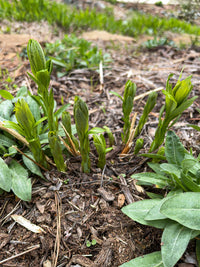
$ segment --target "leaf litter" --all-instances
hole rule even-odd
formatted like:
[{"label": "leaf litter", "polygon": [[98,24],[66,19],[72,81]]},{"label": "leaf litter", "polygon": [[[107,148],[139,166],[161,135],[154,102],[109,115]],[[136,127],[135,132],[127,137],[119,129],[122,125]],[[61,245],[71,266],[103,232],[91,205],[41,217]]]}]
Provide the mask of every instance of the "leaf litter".
[{"label": "leaf litter", "polygon": [[[5,266],[47,266],[87,266],[117,266],[134,258],[160,249],[161,231],[150,227],[145,227],[127,218],[120,210],[122,206],[147,197],[142,187],[137,186],[130,177],[132,174],[143,171],[147,168],[144,160],[135,156],[132,149],[129,154],[123,157],[119,157],[120,151],[120,137],[123,125],[122,120],[122,109],[120,99],[108,92],[114,91],[122,95],[126,81],[131,78],[137,86],[137,97],[151,90],[164,87],[168,76],[171,71],[175,74],[171,81],[176,81],[182,68],[184,67],[183,79],[192,73],[195,95],[199,95],[200,53],[192,49],[180,50],[173,47],[165,46],[152,51],[136,49],[137,43],[118,39],[113,41],[91,38],[96,45],[111,54],[113,61],[108,68],[103,68],[103,88],[101,84],[99,75],[96,70],[83,69],[71,71],[68,75],[58,79],[54,73],[52,84],[57,102],[61,104],[62,97],[66,103],[72,103],[75,95],[80,95],[89,107],[90,121],[90,127],[99,127],[108,126],[115,135],[117,147],[111,153],[104,172],[95,167],[95,157],[93,157],[91,171],[88,175],[80,172],[80,164],[75,157],[68,160],[68,169],[66,173],[60,173],[53,169],[44,175],[48,180],[35,180],[31,202],[24,202],[17,199],[11,194],[0,198],[0,221],[1,225],[0,232],[0,265]],[[185,147],[194,147],[194,153],[199,154],[199,133],[187,126],[190,122],[198,124],[200,117],[194,108],[199,107],[198,100],[187,110],[174,128]],[[159,114],[159,104],[153,112],[141,135],[145,140],[147,149],[151,143],[158,120]],[[22,217],[46,231],[39,234],[33,233],[19,224],[14,224],[11,218],[15,215]],[[6,51],[1,61],[12,64],[7,66],[11,72],[19,68],[19,62],[12,59],[17,54],[12,45],[10,50],[7,46]],[[20,71],[15,76],[15,83],[20,86],[25,84],[33,90],[31,83],[26,77],[27,61],[21,61]],[[139,98],[134,105],[134,111],[141,115],[146,98]],[[91,241],[96,239],[96,245],[86,246],[87,240]],[[26,45],[24,40],[16,47],[21,49],[21,45]],[[187,264],[182,257],[181,264]],[[187,252],[193,251],[190,245]],[[159,93],[161,107],[162,97]],[[72,106],[68,110],[72,114]],[[3,90],[2,82],[0,86]]]}]

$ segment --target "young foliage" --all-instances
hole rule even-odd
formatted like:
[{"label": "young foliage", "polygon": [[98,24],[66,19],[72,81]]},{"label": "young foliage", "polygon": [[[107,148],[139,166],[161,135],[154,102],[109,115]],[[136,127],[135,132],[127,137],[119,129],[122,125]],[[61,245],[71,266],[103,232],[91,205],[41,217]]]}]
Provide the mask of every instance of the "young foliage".
[{"label": "young foliage", "polygon": [[104,137],[103,134],[99,134],[101,135],[94,134],[93,137],[94,144],[96,148],[99,158],[98,159],[98,166],[99,168],[103,169],[106,163],[106,153],[112,150],[111,146],[110,148],[106,148],[106,142]]},{"label": "young foliage", "polygon": [[155,105],[157,100],[157,93],[155,92],[153,92],[149,94],[146,104],[145,104],[142,116],[141,116],[135,131],[134,136],[135,137],[136,137],[141,133],[142,129],[146,122],[148,118],[149,113],[151,112]]},{"label": "young foliage", "polygon": [[[136,202],[127,206],[122,209],[123,212],[132,219],[142,224],[154,226],[155,227],[164,229],[162,236],[161,256],[163,267],[173,267],[181,257],[187,248],[189,241],[200,234],[200,227],[199,223],[200,217],[200,193],[199,175],[200,169],[200,162],[187,152],[174,132],[170,131],[167,133],[165,153],[168,163],[149,163],[149,167],[153,169],[155,173],[142,173],[133,175],[132,178],[136,178],[139,182],[139,184],[150,185],[156,185],[156,187],[164,187],[171,190],[166,197],[162,198],[149,199]],[[149,254],[142,259],[141,266],[145,261],[145,257],[148,257],[149,261],[149,266],[154,263],[153,257]],[[135,265],[139,258],[137,258],[129,262],[131,267]]]},{"label": "young foliage", "polygon": [[130,80],[126,83],[125,87],[125,91],[124,91],[122,108],[123,110],[123,118],[124,124],[122,137],[122,141],[126,144],[126,143],[128,140],[130,132],[130,125],[131,127],[130,119],[130,115],[132,111],[133,107],[133,103],[136,91],[136,85],[132,82]]},{"label": "young foliage", "polygon": [[80,68],[95,68],[99,66],[100,60],[107,64],[110,60],[110,56],[107,54],[103,54],[101,50],[98,50],[97,46],[92,46],[91,43],[84,39],[76,37],[74,33],[70,35],[65,35],[63,39],[54,43],[46,43],[46,52],[50,57],[52,61],[56,66],[57,70],[61,70],[64,68],[66,73],[70,71],[70,70]]},{"label": "young foliage", "polygon": [[[33,81],[35,81],[38,86],[38,90],[37,94],[34,98],[39,104],[43,109],[44,114],[47,118],[49,131],[52,132],[48,136],[50,148],[55,162],[57,167],[59,171],[64,171],[65,169],[64,159],[63,159],[60,140],[58,136],[58,123],[57,121],[58,111],[54,113],[54,102],[53,89],[48,90],[50,82],[50,77],[52,70],[52,64],[51,60],[46,61],[45,56],[43,50],[40,45],[36,40],[30,39],[28,43],[27,50],[28,57],[30,62],[31,68],[33,75],[29,74]],[[55,149],[59,149],[59,153],[55,153]],[[63,111],[63,106],[62,109]]]},{"label": "young foliage", "polygon": [[81,162],[83,172],[88,173],[90,170],[90,161],[89,154],[90,150],[88,133],[89,125],[89,117],[88,108],[86,104],[80,97],[76,96],[74,100],[74,116],[77,132],[79,138],[80,144],[80,151],[82,159],[82,164]]},{"label": "young foliage", "polygon": [[[180,82],[181,74],[179,78],[179,79],[174,88],[172,88],[172,86],[169,82],[169,81],[172,76],[172,73],[168,78],[166,86],[166,90],[162,91],[165,96],[165,106],[162,107],[160,113],[159,118],[159,122],[155,135],[155,137],[151,145],[149,152],[151,152],[157,149],[163,143],[165,136],[166,131],[177,121],[185,109],[192,105],[192,104],[197,97],[197,96],[191,97],[193,98],[188,99],[190,93],[193,87],[191,83],[191,76],[190,76],[185,79],[181,81]],[[162,118],[163,114],[164,116],[164,112],[165,110],[165,115],[163,121]]]}]

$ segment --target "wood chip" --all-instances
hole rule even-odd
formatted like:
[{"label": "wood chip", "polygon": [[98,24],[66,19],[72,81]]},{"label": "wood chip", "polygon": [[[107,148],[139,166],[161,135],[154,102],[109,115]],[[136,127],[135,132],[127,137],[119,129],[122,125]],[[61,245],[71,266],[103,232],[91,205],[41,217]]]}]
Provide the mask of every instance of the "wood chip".
[{"label": "wood chip", "polygon": [[109,191],[110,192],[106,191],[103,187],[101,187],[97,189],[98,193],[103,197],[103,199],[109,202],[114,200],[115,198],[114,194],[113,193]]},{"label": "wood chip", "polygon": [[11,215],[11,217],[13,220],[27,229],[35,233],[40,233],[45,232],[42,228],[34,224],[33,224],[28,220],[22,216],[20,215],[15,214]]},{"label": "wood chip", "polygon": [[118,197],[118,205],[117,203],[118,207],[122,208],[121,207],[124,205],[125,201],[125,197],[124,194],[119,194]]}]

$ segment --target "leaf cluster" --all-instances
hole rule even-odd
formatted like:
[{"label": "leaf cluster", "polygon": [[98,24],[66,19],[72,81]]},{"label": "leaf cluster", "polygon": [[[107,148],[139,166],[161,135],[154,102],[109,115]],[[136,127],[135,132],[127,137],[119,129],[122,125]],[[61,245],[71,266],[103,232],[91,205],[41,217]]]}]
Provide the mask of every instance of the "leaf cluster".
[{"label": "leaf cluster", "polygon": [[200,228],[199,224],[200,214],[200,208],[199,204],[200,198],[200,180],[199,182],[200,165],[199,160],[195,158],[184,148],[179,139],[174,132],[169,131],[167,135],[165,149],[165,156],[168,163],[149,163],[149,166],[155,171],[150,173],[147,172],[133,175],[132,178],[137,179],[139,184],[148,185],[156,185],[156,187],[168,189],[169,191],[166,197],[150,194],[148,195],[154,199],[147,199],[133,203],[123,208],[122,211],[128,216],[139,223],[163,229],[161,252],[158,252],[147,255],[142,258],[140,257],[122,265],[123,267],[128,266],[134,267],[140,262],[140,266],[144,266],[148,260],[150,266],[152,264],[161,264],[157,266],[173,267],[181,257],[188,245],[189,241],[200,234]]}]

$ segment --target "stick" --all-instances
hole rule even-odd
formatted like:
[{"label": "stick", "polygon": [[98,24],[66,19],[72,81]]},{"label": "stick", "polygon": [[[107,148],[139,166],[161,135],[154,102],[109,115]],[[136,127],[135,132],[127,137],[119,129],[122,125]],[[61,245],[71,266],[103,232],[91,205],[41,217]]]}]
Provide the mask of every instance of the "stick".
[{"label": "stick", "polygon": [[23,255],[30,252],[31,251],[35,250],[36,249],[40,248],[40,244],[38,244],[34,246],[27,250],[16,255],[10,257],[1,261],[0,260],[0,264],[2,264],[8,261]]}]

